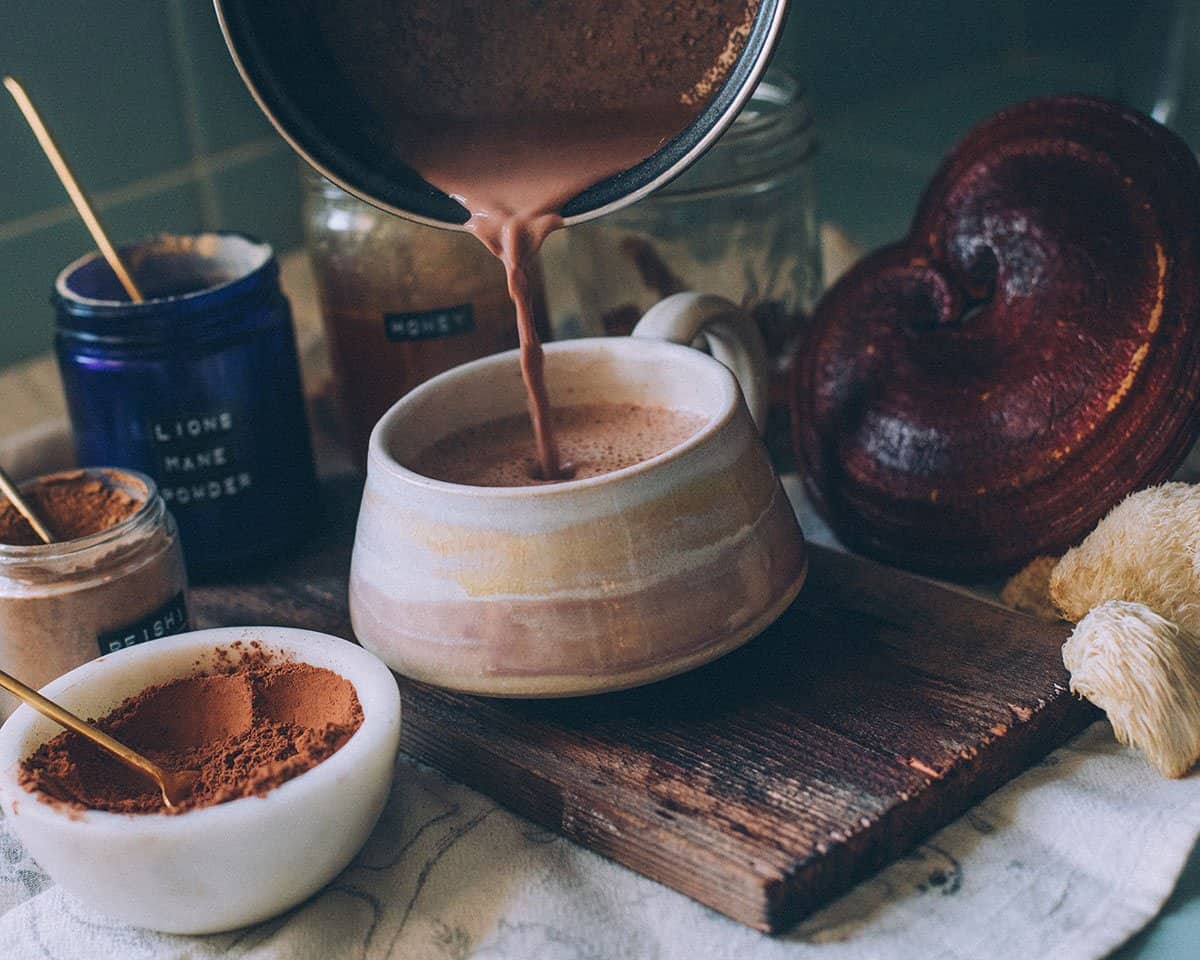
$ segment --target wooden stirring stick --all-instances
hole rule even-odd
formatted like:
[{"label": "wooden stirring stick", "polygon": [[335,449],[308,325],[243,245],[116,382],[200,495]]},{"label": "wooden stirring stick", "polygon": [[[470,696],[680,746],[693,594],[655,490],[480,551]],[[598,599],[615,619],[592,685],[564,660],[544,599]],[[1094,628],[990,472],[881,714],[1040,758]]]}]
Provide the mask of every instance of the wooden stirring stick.
[{"label": "wooden stirring stick", "polygon": [[130,767],[155,781],[168,809],[174,809],[189,797],[198,775],[196,771],[170,772],[60,706],[5,672],[0,670],[0,688],[5,689],[53,721],[79,734],[102,748]]},{"label": "wooden stirring stick", "polygon": [[6,472],[0,467],[0,490],[26,520],[41,540],[47,544],[53,543],[55,539],[38,515],[30,506]]},{"label": "wooden stirring stick", "polygon": [[39,113],[21,84],[14,77],[6,76],[2,79],[5,87],[13,97],[97,246],[133,302],[142,303],[144,298],[108,237],[85,194],[68,166]]}]

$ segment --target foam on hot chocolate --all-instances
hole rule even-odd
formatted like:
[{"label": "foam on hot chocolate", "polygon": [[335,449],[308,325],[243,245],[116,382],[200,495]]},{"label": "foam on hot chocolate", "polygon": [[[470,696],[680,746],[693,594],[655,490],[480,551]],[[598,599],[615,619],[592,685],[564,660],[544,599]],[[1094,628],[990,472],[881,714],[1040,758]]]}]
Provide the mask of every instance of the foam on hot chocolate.
[{"label": "foam on hot chocolate", "polygon": [[[639,463],[672,449],[696,433],[705,424],[705,417],[685,410],[626,404],[588,404],[554,408],[550,416],[562,457],[564,479],[581,479],[607,474]],[[525,417],[518,415],[494,420],[453,433],[423,451],[411,467],[422,475],[449,482],[488,487],[516,487],[543,483],[534,442]]]}]

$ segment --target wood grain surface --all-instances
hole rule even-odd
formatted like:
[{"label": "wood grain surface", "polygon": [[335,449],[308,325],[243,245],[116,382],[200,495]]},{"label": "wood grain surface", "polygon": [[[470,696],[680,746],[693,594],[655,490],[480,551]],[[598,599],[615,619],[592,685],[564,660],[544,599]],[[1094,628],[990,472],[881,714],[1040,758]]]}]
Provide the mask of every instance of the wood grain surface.
[{"label": "wood grain surface", "polygon": [[[1046,624],[943,586],[850,556],[813,547],[810,577],[798,600],[779,622],[745,648],[688,675],[629,692],[573,700],[535,701],[490,700],[438,690],[402,679],[406,751],[481,790],[522,815],[759,930],[780,931],[895,858],[1085,726],[1094,714],[1068,694],[1059,652],[1067,627]],[[193,615],[200,626],[282,623],[352,637],[346,605],[346,581],[359,489],[358,482],[345,476],[326,483],[325,532],[293,555],[224,584],[206,584],[193,590]]]}]

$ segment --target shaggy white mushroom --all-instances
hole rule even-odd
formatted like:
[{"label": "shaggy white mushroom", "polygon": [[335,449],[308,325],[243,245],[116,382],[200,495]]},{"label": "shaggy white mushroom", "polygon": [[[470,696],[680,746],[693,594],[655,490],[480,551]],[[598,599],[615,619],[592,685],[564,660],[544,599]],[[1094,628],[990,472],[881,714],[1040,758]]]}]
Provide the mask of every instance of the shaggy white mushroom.
[{"label": "shaggy white mushroom", "polygon": [[1051,597],[1067,619],[1079,622],[1091,609],[1110,599],[1140,602],[1192,633],[1200,636],[1200,484],[1167,483],[1131,494],[1108,514],[1081,544],[1067,552],[1055,567],[1050,580]]},{"label": "shaggy white mushroom", "polygon": [[1183,777],[1200,757],[1200,637],[1168,620],[1142,603],[1110,600],[1098,605],[1080,620],[1063,648],[1063,661],[1071,675],[1070,689],[1106,711],[1118,741],[1139,748],[1166,777]]}]

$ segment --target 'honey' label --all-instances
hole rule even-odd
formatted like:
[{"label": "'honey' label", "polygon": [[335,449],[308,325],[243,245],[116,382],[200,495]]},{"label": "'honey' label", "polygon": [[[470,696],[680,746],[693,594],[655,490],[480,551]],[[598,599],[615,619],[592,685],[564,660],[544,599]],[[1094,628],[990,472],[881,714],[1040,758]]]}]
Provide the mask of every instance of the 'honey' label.
[{"label": "'honey' label", "polygon": [[466,304],[418,312],[384,314],[385,334],[388,340],[402,342],[441,338],[458,335],[470,332],[475,329],[472,304]]}]

